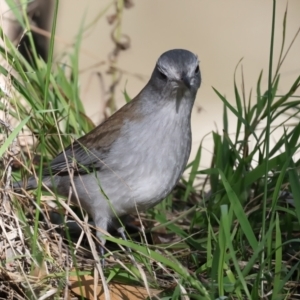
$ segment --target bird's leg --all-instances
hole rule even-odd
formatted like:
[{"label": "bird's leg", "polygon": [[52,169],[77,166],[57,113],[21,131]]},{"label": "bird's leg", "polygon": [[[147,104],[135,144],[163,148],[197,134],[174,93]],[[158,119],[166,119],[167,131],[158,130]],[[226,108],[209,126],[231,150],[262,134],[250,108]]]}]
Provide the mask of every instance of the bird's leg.
[{"label": "bird's leg", "polygon": [[[121,227],[117,228],[117,230],[121,237],[124,241],[128,241],[126,236],[124,227]],[[129,256],[131,260],[135,265],[136,263],[136,262],[133,255],[132,256],[132,252],[131,247],[130,249],[127,245],[126,248],[129,254]]]},{"label": "bird's leg", "polygon": [[[124,227],[121,227],[117,228],[117,230],[121,237],[124,241],[128,241],[126,235],[125,236],[125,231]],[[126,246],[127,249],[130,253],[131,251],[131,249]]]},{"label": "bird's leg", "polygon": [[101,262],[103,269],[105,266],[105,261],[104,257],[105,251],[105,246],[104,248],[106,241],[102,234],[98,231],[97,230],[96,236],[97,238],[100,242],[100,244],[98,245],[101,258]]}]

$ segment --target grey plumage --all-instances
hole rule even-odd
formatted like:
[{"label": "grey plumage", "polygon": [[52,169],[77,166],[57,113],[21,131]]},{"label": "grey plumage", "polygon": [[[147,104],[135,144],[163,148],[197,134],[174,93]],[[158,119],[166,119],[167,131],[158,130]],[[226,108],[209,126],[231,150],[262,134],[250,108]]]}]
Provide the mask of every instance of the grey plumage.
[{"label": "grey plumage", "polygon": [[[158,203],[171,192],[182,174],[189,158],[191,147],[191,113],[194,102],[201,81],[197,56],[186,50],[176,49],[165,52],[159,59],[148,83],[137,96],[100,125],[68,147],[50,162],[50,168],[44,171],[43,182],[50,188],[65,196],[69,195],[70,183],[70,170],[73,175],[73,180],[76,191],[73,195],[72,202],[79,201],[82,206],[92,217],[97,227],[107,230],[109,226],[120,227],[116,217],[121,217],[137,210],[144,210]],[[28,181],[27,189],[37,188],[36,181],[32,176]],[[103,236],[98,232],[97,237],[105,244]]]}]

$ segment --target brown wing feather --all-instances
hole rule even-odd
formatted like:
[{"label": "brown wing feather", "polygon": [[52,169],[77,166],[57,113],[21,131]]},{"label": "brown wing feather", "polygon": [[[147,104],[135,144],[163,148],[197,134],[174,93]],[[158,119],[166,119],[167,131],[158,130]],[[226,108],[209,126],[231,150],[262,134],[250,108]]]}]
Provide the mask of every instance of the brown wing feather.
[{"label": "brown wing feather", "polygon": [[128,103],[109,118],[90,132],[73,143],[50,162],[50,169],[45,169],[44,176],[57,174],[62,175],[68,172],[68,166],[75,169],[75,174],[78,173],[82,174],[91,172],[93,170],[99,170],[103,166],[103,162],[111,146],[119,135],[125,119],[132,119],[134,108],[137,98]]}]

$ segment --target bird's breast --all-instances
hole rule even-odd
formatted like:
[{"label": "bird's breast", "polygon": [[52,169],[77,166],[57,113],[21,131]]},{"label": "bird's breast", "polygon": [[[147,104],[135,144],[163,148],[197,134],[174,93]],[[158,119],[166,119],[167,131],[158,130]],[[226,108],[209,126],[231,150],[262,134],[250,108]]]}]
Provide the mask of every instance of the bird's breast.
[{"label": "bird's breast", "polygon": [[128,201],[135,201],[137,207],[145,209],[154,205],[169,194],[179,179],[183,172],[190,154],[191,144],[190,114],[180,115],[176,112],[174,106],[174,110],[159,111],[157,116],[149,116],[144,120],[140,120],[135,123],[128,122],[121,133],[121,136],[112,148],[110,153],[111,158],[106,162],[111,169],[115,171],[116,179],[124,189],[128,190]]}]

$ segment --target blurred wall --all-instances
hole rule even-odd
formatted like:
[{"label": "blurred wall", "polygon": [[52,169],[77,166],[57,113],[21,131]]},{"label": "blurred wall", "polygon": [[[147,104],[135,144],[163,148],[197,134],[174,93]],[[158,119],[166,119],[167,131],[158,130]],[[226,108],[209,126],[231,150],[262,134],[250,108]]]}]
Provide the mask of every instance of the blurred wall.
[{"label": "blurred wall", "polygon": [[[116,88],[117,105],[121,106],[124,102],[123,92],[125,88],[130,96],[134,97],[146,83],[150,76],[156,61],[161,53],[172,48],[185,48],[197,53],[199,57],[203,81],[196,102],[192,120],[193,132],[193,152],[194,154],[202,138],[213,130],[222,131],[222,103],[211,88],[214,87],[234,105],[233,79],[234,71],[241,58],[244,72],[246,97],[253,88],[253,101],[255,101],[255,87],[260,71],[264,68],[263,87],[267,87],[267,79],[272,9],[272,1],[253,0],[249,1],[232,0],[220,1],[191,0],[187,1],[177,0],[126,0],[127,5],[133,2],[134,6],[123,11],[121,32],[130,39],[130,49],[120,52],[117,67],[124,71],[120,83]],[[59,4],[59,11],[57,27],[56,58],[58,62],[63,61],[61,55],[62,51],[73,52],[73,42],[81,27],[90,27],[84,32],[80,58],[80,81],[81,95],[86,105],[87,112],[97,124],[103,119],[104,100],[107,99],[107,92],[111,82],[111,75],[107,74],[108,68],[107,59],[114,47],[111,37],[111,31],[114,26],[108,23],[107,17],[112,18],[115,11],[114,1],[102,0],[87,0],[83,1],[61,0]],[[274,66],[277,60],[281,45],[283,15],[288,5],[286,49],[300,25],[300,0],[277,1],[276,14],[275,51]],[[293,81],[300,72],[300,38],[298,38],[285,61],[281,73],[282,74],[279,91],[285,93]],[[203,152],[202,167],[207,167],[210,161],[212,146],[211,134],[204,139],[205,152]],[[51,10],[46,9],[42,19],[51,16]],[[34,3],[54,3],[49,0],[35,0]],[[234,132],[235,120],[231,118],[231,132]],[[241,72],[238,68],[237,77],[240,86]],[[0,0],[0,7],[3,12],[4,0]],[[100,72],[102,81],[96,73]],[[142,78],[136,78],[136,73]]]},{"label": "blurred wall", "polygon": [[[172,48],[186,48],[198,54],[200,62],[203,80],[197,99],[192,119],[193,131],[193,154],[204,135],[216,129],[222,132],[222,103],[212,89],[213,85],[234,104],[233,77],[235,68],[241,57],[245,77],[246,93],[252,88],[255,102],[255,87],[260,71],[264,68],[263,86],[267,87],[267,78],[272,10],[272,1],[266,1],[254,0],[250,1],[230,0],[225,1],[181,0],[147,0],[143,1],[134,1],[134,7],[123,12],[123,19],[122,32],[130,37],[132,47],[128,50],[120,53],[119,67],[130,74],[123,74],[121,83],[118,87],[118,104],[124,103],[122,92],[125,87],[131,97],[135,96],[144,85],[151,73],[157,59],[162,52]],[[57,35],[66,42],[70,42],[77,32],[84,17],[86,22],[93,19],[109,5],[110,1],[87,0],[78,2],[74,6],[74,0],[62,0],[60,5]],[[82,46],[81,69],[94,65],[106,59],[113,46],[109,33],[111,29],[107,22],[106,17],[101,17],[86,36]],[[101,99],[102,94],[96,71],[105,72],[106,66],[92,68],[82,73],[81,80],[81,92],[86,104],[88,114],[98,123],[101,119]],[[288,5],[286,46],[290,42],[300,25],[300,0],[291,0],[287,1],[277,1],[276,13],[275,60],[276,64],[281,45],[282,29],[282,23],[285,10]],[[282,68],[282,78],[279,89],[284,94],[300,72],[300,36],[292,48]],[[206,150],[203,154],[202,167],[209,165],[211,148],[211,136],[205,139],[204,146]],[[144,75],[145,80],[140,80],[131,75],[133,73]],[[58,52],[66,47],[62,44],[57,47]],[[240,85],[241,72],[239,68],[237,76]],[[105,15],[106,16],[114,12],[112,7]],[[106,76],[105,81],[109,83],[110,78]],[[232,129],[234,128],[234,121],[232,120]]]}]

